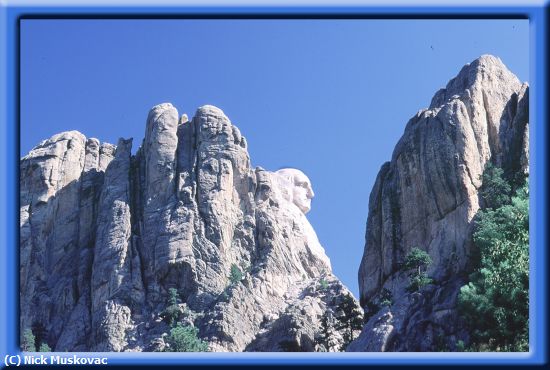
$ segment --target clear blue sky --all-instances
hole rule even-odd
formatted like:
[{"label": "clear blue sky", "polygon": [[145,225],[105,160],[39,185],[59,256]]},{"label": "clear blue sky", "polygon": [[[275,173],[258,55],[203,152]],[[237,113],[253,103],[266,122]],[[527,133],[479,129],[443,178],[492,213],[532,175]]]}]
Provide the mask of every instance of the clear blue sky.
[{"label": "clear blue sky", "polygon": [[272,171],[287,166],[301,169],[311,178],[315,193],[309,218],[332,262],[334,272],[358,296],[357,271],[363,253],[369,194],[380,166],[388,160],[409,118],[429,105],[432,95],[458,72],[463,65],[486,53],[498,56],[523,81],[528,81],[529,21],[473,20],[430,20],[26,20],[21,21],[21,155],[41,141],[60,131],[79,130],[87,136],[113,143],[120,137],[134,137],[134,153],[143,137],[148,110],[158,103],[169,102],[191,117],[200,105],[211,104],[220,107],[247,138],[252,164]]}]

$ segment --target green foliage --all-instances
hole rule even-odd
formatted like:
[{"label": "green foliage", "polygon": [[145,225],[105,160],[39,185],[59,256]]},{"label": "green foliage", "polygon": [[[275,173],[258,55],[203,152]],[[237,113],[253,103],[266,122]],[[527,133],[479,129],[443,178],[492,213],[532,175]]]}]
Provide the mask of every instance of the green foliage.
[{"label": "green foliage", "polygon": [[424,268],[431,264],[432,262],[431,258],[428,253],[418,248],[412,248],[411,252],[406,256],[405,261],[403,267],[406,270],[416,269],[420,271],[421,268]]},{"label": "green foliage", "polygon": [[485,203],[485,208],[490,208],[494,209],[510,202],[511,185],[504,179],[503,171],[502,169],[493,165],[489,162],[486,166],[482,176],[482,186],[480,190],[480,194]]},{"label": "green foliage", "polygon": [[321,289],[325,290],[326,289],[330,286],[329,285],[327,281],[323,278],[321,278],[319,282]]},{"label": "green foliage", "polygon": [[432,260],[428,253],[420,249],[415,247],[411,251],[406,257],[403,266],[404,270],[410,270],[409,277],[410,279],[410,283],[407,289],[409,292],[413,292],[417,291],[424,286],[429,284],[433,282],[433,280],[427,276],[426,271],[427,267],[432,263]]},{"label": "green foliage", "polygon": [[231,284],[235,284],[241,281],[243,277],[243,274],[240,269],[236,264],[232,264],[230,269],[230,273],[229,277]]},{"label": "green foliage", "polygon": [[528,181],[524,186],[519,188],[509,204],[501,205],[497,208],[478,212],[474,237],[474,242],[480,253],[479,269],[470,276],[470,283],[461,288],[459,296],[459,308],[465,320],[470,326],[471,350],[504,351],[528,351],[528,340],[529,304],[528,300],[529,280],[529,202]]},{"label": "green foliage", "polygon": [[456,348],[456,352],[464,352],[466,351],[466,347],[464,341],[460,340],[459,339],[455,346]]},{"label": "green foliage", "polygon": [[43,343],[40,345],[39,352],[51,352],[51,349],[47,343]]},{"label": "green foliage", "polygon": [[169,288],[169,292],[168,307],[164,310],[163,315],[164,319],[168,322],[170,326],[174,326],[181,317],[182,311],[179,305],[179,299],[177,289],[173,288]]},{"label": "green foliage", "polygon": [[386,306],[391,306],[393,303],[393,297],[391,291],[386,288],[383,288],[380,294],[379,299],[379,304],[381,307]]},{"label": "green foliage", "polygon": [[387,288],[383,288],[377,296],[373,299],[367,302],[365,306],[364,323],[365,325],[369,320],[373,316],[385,306],[391,306],[393,303],[393,296],[391,291]]},{"label": "green foliage", "polygon": [[164,314],[165,320],[167,321],[170,326],[174,326],[178,320],[181,314],[181,309],[177,306],[169,306],[165,309]]},{"label": "green foliage", "polygon": [[415,292],[419,290],[423,287],[429,284],[433,283],[433,279],[432,279],[427,276],[423,274],[419,275],[415,275],[410,278],[410,282],[407,288],[407,291],[411,292]]},{"label": "green foliage", "polygon": [[317,339],[317,343],[320,347],[320,351],[326,352],[330,352],[330,351],[335,345],[333,336],[334,334],[334,326],[335,322],[333,313],[331,309],[325,310],[321,319],[321,328],[320,333]]},{"label": "green foliage", "polygon": [[176,305],[179,303],[179,299],[177,289],[175,288],[170,288],[169,291],[169,305]]},{"label": "green foliage", "polygon": [[328,343],[331,335],[330,328],[329,317],[328,310],[325,310],[321,319],[321,329],[320,334],[318,340],[318,344],[322,345],[327,351],[329,346]]},{"label": "green foliage", "polygon": [[[38,323],[33,324],[33,329],[25,329],[22,334],[22,338],[21,345],[22,351],[29,352],[37,352],[35,351],[44,352],[51,352],[51,348],[49,346],[45,341],[44,337],[45,331],[44,326]],[[38,333],[35,337],[35,329]]]},{"label": "green foliage", "polygon": [[229,302],[230,298],[230,294],[229,294],[227,289],[220,294],[219,298],[218,298],[220,302]]},{"label": "green foliage", "polygon": [[201,340],[198,336],[198,329],[192,326],[179,323],[170,330],[170,334],[167,339],[169,345],[165,349],[166,352],[208,352],[208,346],[207,342]]},{"label": "green foliage", "polygon": [[365,315],[363,319],[364,324],[368,323],[371,317],[372,317],[385,306],[391,306],[393,303],[393,295],[391,291],[387,288],[383,288],[375,297],[366,303]]},{"label": "green foliage", "polygon": [[35,352],[36,350],[36,344],[35,337],[31,329],[25,329],[22,335],[21,348],[23,352]]},{"label": "green foliage", "polygon": [[340,324],[336,326],[339,330],[343,329],[345,330],[343,334],[344,343],[342,345],[341,350],[344,351],[347,346],[354,340],[354,330],[361,330],[363,325],[363,315],[361,311],[357,306],[351,294],[346,294],[338,306],[338,309],[342,311],[343,315],[339,318]]}]

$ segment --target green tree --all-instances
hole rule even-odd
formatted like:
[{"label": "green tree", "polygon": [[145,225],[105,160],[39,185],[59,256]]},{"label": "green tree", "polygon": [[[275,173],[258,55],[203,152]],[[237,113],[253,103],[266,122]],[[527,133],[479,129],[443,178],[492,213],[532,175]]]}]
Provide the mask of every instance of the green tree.
[{"label": "green tree", "polygon": [[169,305],[178,305],[179,301],[179,295],[176,288],[170,288],[169,291]]},{"label": "green tree", "polygon": [[198,329],[192,326],[179,323],[170,330],[170,334],[167,339],[168,345],[165,349],[166,352],[208,352],[208,346],[207,342],[201,340],[198,336]]},{"label": "green tree", "polygon": [[433,282],[433,280],[424,274],[420,274],[422,275],[414,275],[410,277],[410,283],[407,289],[410,292],[415,292],[419,290],[423,287]]},{"label": "green tree", "polygon": [[27,352],[35,352],[36,350],[36,344],[35,337],[31,329],[25,329],[23,332],[22,336],[21,347],[22,351]]},{"label": "green tree", "polygon": [[504,179],[504,174],[502,169],[493,165],[490,161],[486,166],[482,175],[482,185],[480,190],[480,194],[485,204],[485,208],[497,208],[510,202],[511,185]]},{"label": "green tree", "polygon": [[428,265],[432,263],[432,260],[428,253],[418,248],[412,248],[411,252],[406,256],[405,261],[402,267],[406,270],[416,269],[418,274],[421,274],[423,268],[427,267]]},{"label": "green tree", "polygon": [[529,200],[528,181],[524,186],[519,188],[509,204],[505,204],[495,209],[479,210],[474,235],[474,242],[480,253],[480,266],[470,277],[470,283],[462,287],[459,296],[459,308],[466,322],[470,324],[471,350],[506,351],[528,351],[528,340],[529,304],[528,300],[529,280]]},{"label": "green tree", "polygon": [[240,269],[236,264],[232,264],[230,270],[230,275],[229,277],[231,284],[235,284],[241,281],[243,277],[243,274]]},{"label": "green tree", "polygon": [[367,324],[370,319],[385,306],[391,306],[393,303],[393,295],[391,291],[387,288],[383,288],[376,296],[375,298],[370,300],[366,302],[365,307],[364,320],[364,324]]},{"label": "green tree", "polygon": [[169,294],[168,305],[164,312],[163,316],[168,322],[170,326],[174,326],[181,316],[182,312],[181,308],[179,306],[179,302],[178,291],[174,288],[169,288]]},{"label": "green tree", "polygon": [[47,343],[43,343],[40,345],[39,352],[51,352],[51,349]]},{"label": "green tree", "polygon": [[330,286],[329,285],[327,281],[323,278],[321,278],[319,282],[321,289],[325,290],[326,289]]},{"label": "green tree", "polygon": [[432,260],[428,253],[418,248],[413,248],[410,253],[406,257],[403,266],[404,270],[410,270],[409,276],[410,280],[410,284],[407,288],[408,291],[413,292],[418,290],[424,286],[428,284],[432,283],[432,279],[427,276],[426,271],[427,267],[432,263]]},{"label": "green tree", "polygon": [[362,311],[358,308],[352,295],[348,293],[344,296],[342,300],[338,306],[338,309],[342,311],[342,315],[343,316],[339,317],[340,324],[336,327],[340,330],[344,329],[343,337],[344,341],[340,350],[344,351],[347,346],[354,340],[354,330],[361,330],[363,325],[363,316]]},{"label": "green tree", "polygon": [[326,309],[323,314],[321,318],[321,329],[318,338],[317,343],[323,348],[325,352],[330,352],[334,345],[334,315],[331,309]]},{"label": "green tree", "polygon": [[393,296],[391,292],[391,291],[386,288],[383,288],[380,294],[379,299],[379,305],[382,306],[391,306],[393,303]]}]

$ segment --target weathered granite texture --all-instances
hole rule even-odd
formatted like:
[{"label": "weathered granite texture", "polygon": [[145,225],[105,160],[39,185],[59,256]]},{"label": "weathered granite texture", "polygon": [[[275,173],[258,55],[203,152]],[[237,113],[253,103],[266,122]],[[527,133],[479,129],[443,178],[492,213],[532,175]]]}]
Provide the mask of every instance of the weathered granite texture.
[{"label": "weathered granite texture", "polygon": [[[374,314],[365,326],[360,338],[349,347],[349,351],[430,351],[443,349],[452,350],[458,339],[464,336],[456,310],[457,294],[470,268],[472,219],[480,207],[478,192],[481,185],[481,174],[489,161],[503,168],[508,176],[528,172],[529,145],[528,136],[528,85],[519,81],[497,57],[485,55],[463,67],[459,74],[434,96],[429,108],[419,111],[407,124],[403,135],[395,147],[391,161],[382,165],[370,196],[365,248],[359,271],[360,297],[361,305],[365,308],[375,301],[385,287],[393,296],[393,305]],[[418,293],[407,293],[408,278],[399,266],[414,246],[427,251],[433,260],[427,272],[435,282]]]},{"label": "weathered granite texture", "polygon": [[[273,172],[251,167],[245,139],[219,108],[202,106],[190,121],[170,104],[161,104],[149,111],[144,141],[135,155],[131,154],[132,140],[121,139],[116,147],[90,139],[75,131],[59,134],[40,144],[21,160],[21,329],[30,328],[55,351],[151,351],[166,348],[165,336],[171,329],[162,315],[168,304],[169,288],[177,289],[186,322],[199,328],[200,335],[213,351],[281,351],[280,341],[293,342],[304,350],[317,350],[314,342],[319,333],[318,322],[324,311],[331,308],[349,292],[332,274],[329,260],[306,216],[313,193],[309,180],[301,171],[290,169]],[[242,281],[231,282],[229,278],[232,265],[243,271]],[[330,283],[330,301],[326,290],[316,289],[321,277]],[[284,319],[297,325],[280,325]],[[337,332],[333,340],[342,342]]]},{"label": "weathered granite texture", "polygon": [[[289,289],[286,295],[289,303],[284,310],[267,318],[266,323],[254,340],[246,347],[246,351],[286,351],[290,350],[299,352],[336,352],[340,351],[345,342],[342,329],[337,329],[344,315],[341,309],[343,297],[352,293],[334,276],[325,275],[318,279],[311,279],[299,282]],[[327,348],[320,338],[322,331],[322,316],[327,312],[333,319],[327,326],[326,330],[330,332],[328,340],[331,348]],[[354,337],[359,336],[360,330],[354,331]]]}]

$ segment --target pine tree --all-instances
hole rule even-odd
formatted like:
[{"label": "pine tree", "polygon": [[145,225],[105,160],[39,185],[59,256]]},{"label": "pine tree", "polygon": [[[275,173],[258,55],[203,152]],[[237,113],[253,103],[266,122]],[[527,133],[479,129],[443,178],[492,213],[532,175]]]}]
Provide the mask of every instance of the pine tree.
[{"label": "pine tree", "polygon": [[40,345],[39,352],[51,352],[51,349],[47,343],[43,343]]},{"label": "pine tree", "polygon": [[177,289],[173,288],[169,288],[169,293],[168,306],[164,312],[164,317],[168,322],[170,326],[174,326],[181,316],[182,312],[179,306],[179,301]]},{"label": "pine tree", "polygon": [[482,175],[482,186],[480,190],[480,194],[485,204],[485,208],[489,208],[494,209],[506,204],[510,203],[510,198],[511,186],[504,178],[504,173],[502,169],[493,165],[490,161],[486,166]]},{"label": "pine tree", "polygon": [[166,352],[208,352],[208,346],[207,342],[201,340],[198,336],[198,329],[195,327],[178,323],[175,327],[170,330],[170,334],[167,339],[168,345],[165,349]]},{"label": "pine tree", "polygon": [[469,349],[478,351],[482,350],[493,351],[528,351],[529,295],[529,199],[528,182],[518,190],[510,202],[494,209],[481,210],[477,215],[474,236],[475,246],[479,248],[479,267],[470,277],[470,283],[461,288],[459,296],[459,309],[470,328],[471,343]]},{"label": "pine tree", "polygon": [[393,303],[393,296],[391,291],[384,287],[380,293],[378,300],[379,304],[380,307],[387,306],[391,306]]},{"label": "pine tree", "polygon": [[406,256],[403,266],[404,270],[410,270],[409,276],[410,280],[410,284],[407,288],[408,291],[413,292],[418,290],[424,286],[428,284],[432,283],[432,279],[427,276],[426,271],[427,267],[432,263],[432,260],[428,253],[418,248],[412,248],[411,252]]},{"label": "pine tree", "polygon": [[243,274],[239,268],[236,264],[232,264],[230,270],[230,275],[229,277],[231,284],[235,284],[241,281],[243,277]]},{"label": "pine tree", "polygon": [[361,310],[357,306],[352,296],[348,292],[343,298],[338,307],[342,311],[343,315],[339,318],[340,324],[338,329],[344,329],[343,337],[344,341],[340,350],[344,351],[347,346],[354,340],[354,331],[362,329],[363,321],[363,316]]},{"label": "pine tree", "polygon": [[318,338],[318,344],[324,348],[326,352],[330,352],[334,345],[334,337],[333,339],[334,331],[334,317],[333,313],[331,309],[326,309],[323,314],[321,320],[321,329]]},{"label": "pine tree", "polygon": [[36,350],[36,344],[35,337],[31,329],[25,329],[23,332],[22,336],[21,347],[22,351],[27,352],[35,352]]}]

